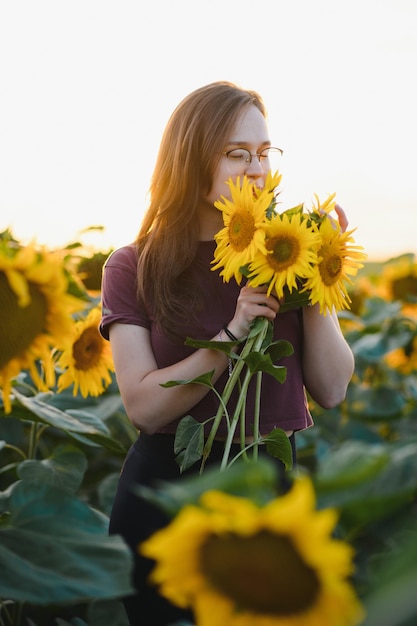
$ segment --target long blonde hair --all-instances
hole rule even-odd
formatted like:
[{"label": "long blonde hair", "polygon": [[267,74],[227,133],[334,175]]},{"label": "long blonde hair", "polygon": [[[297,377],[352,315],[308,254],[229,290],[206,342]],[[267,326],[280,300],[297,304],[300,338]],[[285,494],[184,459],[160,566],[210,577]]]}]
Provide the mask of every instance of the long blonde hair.
[{"label": "long blonde hair", "polygon": [[198,88],[181,101],[172,114],[164,131],[149,190],[150,201],[135,242],[139,251],[138,272],[138,294],[151,305],[156,321],[163,329],[173,331],[173,315],[187,320],[198,303],[198,293],[194,287],[188,286],[185,277],[187,269],[192,265],[198,245],[199,225],[196,213],[198,205],[210,191],[216,166],[227,139],[230,135],[243,108],[254,104],[266,118],[266,110],[260,95],[253,91],[243,89],[230,82],[220,81]]}]

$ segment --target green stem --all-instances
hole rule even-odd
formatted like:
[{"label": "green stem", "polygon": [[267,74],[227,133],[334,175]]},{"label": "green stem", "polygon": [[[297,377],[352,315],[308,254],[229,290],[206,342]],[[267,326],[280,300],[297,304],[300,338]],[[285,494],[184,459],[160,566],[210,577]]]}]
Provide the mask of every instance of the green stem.
[{"label": "green stem", "polygon": [[[222,470],[226,468],[230,452],[231,446],[233,442],[235,430],[241,414],[242,408],[246,400],[247,391],[250,380],[252,375],[248,370],[245,375],[244,381],[242,385],[242,389],[238,400],[228,433],[220,469]],[[243,441],[243,447],[244,445],[244,439]]]},{"label": "green stem", "polygon": [[262,372],[257,372],[257,376],[255,396],[254,419],[254,428],[253,435],[255,444],[253,450],[253,458],[255,462],[258,458],[258,454],[260,434],[260,404],[261,392],[262,376]]},{"label": "green stem", "polygon": [[38,423],[36,422],[32,422],[30,431],[29,442],[29,446],[27,458],[31,460],[35,459],[37,444],[38,436],[37,438],[38,432]]},{"label": "green stem", "polygon": [[20,465],[20,461],[18,462],[14,462],[4,466],[0,468],[0,475],[9,471],[13,470],[19,466]]},{"label": "green stem", "polygon": [[[255,404],[254,408],[253,431],[254,442],[253,453],[253,458],[256,462],[258,458],[258,454],[260,434],[259,430],[260,424],[260,405],[261,395],[262,373],[261,371],[257,373],[257,377],[255,393]],[[268,322],[265,318],[262,328],[260,329],[258,339],[254,349],[260,351],[268,330]],[[242,446],[245,447],[246,443],[245,435],[242,441]]]},{"label": "green stem", "polygon": [[[229,430],[225,445],[221,466],[221,470],[226,468],[234,435],[238,420],[242,417],[243,412],[243,420],[246,412],[244,411],[249,383],[252,377],[252,373],[248,368],[245,377]],[[261,327],[248,343],[251,347],[241,358],[247,354],[251,351],[257,352],[261,351],[262,347],[268,328],[269,321],[265,318]],[[260,394],[258,388],[260,388],[260,379],[263,372],[259,372],[256,394],[255,417],[256,423],[254,425],[256,441],[258,439],[259,425],[260,401]],[[246,431],[243,423],[241,430],[241,448],[245,448],[246,442]]]},{"label": "green stem", "polygon": [[21,603],[18,603],[16,609],[15,626],[21,626],[22,619],[23,613],[23,607],[24,603],[23,602],[19,602]]},{"label": "green stem", "polygon": [[[221,395],[222,399],[217,410],[208,438],[204,447],[203,456],[200,472],[202,472],[206,461],[211,451],[212,445],[218,429],[225,412],[225,408],[235,387],[239,382],[241,373],[245,364],[245,359],[248,354],[252,352],[258,352],[262,350],[262,346],[268,331],[269,322],[266,318],[262,318],[262,324],[256,333],[247,339],[240,355],[236,357],[236,363]],[[244,411],[248,387],[252,374],[249,368],[246,373],[232,419],[228,425],[228,431],[221,466],[223,470],[227,465],[231,447],[239,418],[244,419]],[[259,439],[260,394],[261,374],[259,371],[258,382],[256,392],[255,423],[254,428],[255,430],[256,440]],[[245,439],[246,435],[243,423],[241,430],[241,445],[244,449],[246,444]]]},{"label": "green stem", "polygon": [[244,365],[244,357],[250,353],[255,342],[256,336],[247,340],[244,346],[241,354],[237,359],[232,371],[231,375],[225,385],[222,395],[223,403],[220,403],[204,448],[203,459],[203,466],[210,453],[213,442],[222,418],[224,414],[224,405],[226,405],[238,380]]},{"label": "green stem", "polygon": [[[0,601],[0,611],[4,616],[10,626],[21,626],[22,619],[23,615],[23,608],[24,602],[16,602],[8,600]],[[0,617],[0,623],[5,626],[6,622]]]},{"label": "green stem", "polygon": [[248,457],[245,444],[246,438],[246,404],[242,404],[240,415],[240,430],[241,452],[238,454],[242,454],[242,456],[247,462]]},{"label": "green stem", "polygon": [[5,446],[4,447],[14,451],[20,455],[25,461],[26,457],[26,456],[24,452],[19,448],[11,444],[5,444]]}]

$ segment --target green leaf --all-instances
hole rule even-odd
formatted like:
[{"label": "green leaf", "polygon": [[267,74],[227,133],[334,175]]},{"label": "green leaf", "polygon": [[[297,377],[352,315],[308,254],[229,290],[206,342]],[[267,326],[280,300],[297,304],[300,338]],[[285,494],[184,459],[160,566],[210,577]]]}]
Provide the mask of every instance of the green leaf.
[{"label": "green leaf", "polygon": [[300,284],[300,290],[293,289],[291,293],[287,287],[284,288],[284,301],[280,304],[279,313],[284,313],[288,311],[311,305],[310,304],[310,291],[305,291],[301,292],[302,286]]},{"label": "green leaf", "polygon": [[107,420],[115,414],[121,411],[124,412],[124,406],[121,397],[119,393],[115,394],[111,394],[102,396],[97,400],[97,404],[93,405],[89,405],[87,409],[90,415],[96,416],[99,420],[103,421]]},{"label": "green leaf", "polygon": [[199,348],[214,349],[225,353],[228,355],[230,355],[233,349],[237,344],[241,343],[241,341],[226,341],[204,340],[197,340],[187,337],[184,345],[190,346],[195,348]]},{"label": "green leaf", "polygon": [[302,203],[284,211],[280,214],[281,216],[285,214],[286,215],[290,217],[294,217],[293,216],[298,214],[302,214],[304,210],[304,204]]},{"label": "green leaf", "polygon": [[161,481],[152,489],[140,486],[134,486],[134,493],[151,501],[162,508],[170,515],[174,515],[186,504],[197,504],[202,494],[207,491],[212,489],[235,495],[249,498],[261,505],[276,497],[276,488],[279,479],[275,462],[267,457],[260,457],[256,462],[246,461],[239,459],[230,466],[220,472],[220,464],[206,467],[203,473],[189,476],[185,475],[180,481],[165,482]]},{"label": "green leaf", "polygon": [[262,372],[272,375],[278,382],[283,383],[286,378],[287,368],[284,366],[277,366],[273,364],[270,354],[264,354],[257,352],[251,352],[243,359],[248,366],[251,373]]},{"label": "green leaf", "polygon": [[73,438],[89,446],[102,446],[121,454],[126,452],[125,448],[112,438],[109,430],[103,421],[96,416],[86,411],[80,410],[72,410],[62,411],[51,405],[39,400],[37,397],[27,397],[14,389],[14,394],[20,403],[32,413],[32,421],[38,421],[60,429],[64,431]]},{"label": "green leaf", "polygon": [[129,622],[125,610],[121,601],[119,600],[111,600],[107,601],[96,601],[89,604],[87,614],[88,622],[88,626],[102,626],[107,624],[113,626],[129,626]]},{"label": "green leaf", "polygon": [[382,562],[377,579],[373,581],[372,589],[365,599],[366,618],[362,626],[411,626],[417,623],[417,596],[416,591],[417,569],[417,538],[414,530],[406,542],[402,542],[401,548],[396,555],[389,554]]},{"label": "green leaf", "polygon": [[291,343],[286,340],[278,340],[272,343],[271,343],[266,352],[266,354],[269,354],[273,363],[275,363],[281,359],[290,356],[294,354],[294,349]]},{"label": "green leaf", "polygon": [[131,583],[132,559],[131,552],[120,536],[108,536],[108,519],[65,491],[33,482],[22,481],[12,486],[8,493],[9,516],[7,525],[0,526],[0,571],[8,573],[0,578],[0,597],[40,605],[84,602],[93,599],[107,599],[121,597],[133,592]]},{"label": "green leaf", "polygon": [[374,385],[364,387],[357,385],[349,389],[350,414],[352,418],[373,421],[384,421],[390,419],[396,419],[402,417],[406,401],[402,392],[396,389],[386,385]]},{"label": "green leaf", "polygon": [[266,318],[262,317],[256,317],[254,321],[252,322],[249,334],[248,335],[247,339],[250,339],[258,335],[263,331],[265,324],[268,324],[268,331],[270,331],[272,327],[272,322],[268,321]]},{"label": "green leaf", "polygon": [[372,480],[380,473],[382,469],[389,461],[389,453],[383,445],[369,445],[360,441],[347,441],[333,450],[330,450],[320,461],[316,477],[317,488],[322,492],[342,490],[362,484],[366,481]]},{"label": "green leaf", "polygon": [[36,397],[28,397],[14,390],[14,393],[21,403],[43,422],[60,429],[70,432],[76,432],[84,434],[99,433],[109,434],[107,427],[101,420],[84,411],[74,410],[62,411],[40,400]]},{"label": "green leaf", "polygon": [[356,357],[360,358],[373,363],[379,362],[383,356],[390,352],[392,348],[390,346],[384,333],[378,332],[379,333],[368,334],[364,335],[353,344],[352,349]]},{"label": "green leaf", "polygon": [[181,473],[202,458],[204,447],[204,424],[196,421],[192,416],[188,415],[179,422],[176,432],[174,443],[174,451],[177,456],[176,460],[180,466]]},{"label": "green leaf", "polygon": [[173,380],[165,382],[159,385],[164,388],[168,388],[181,385],[196,384],[201,384],[213,388],[212,378],[214,373],[214,370],[203,374],[195,378],[184,380]]},{"label": "green leaf", "polygon": [[18,467],[18,475],[22,480],[31,481],[35,481],[60,488],[71,493],[75,493],[81,484],[87,467],[87,460],[85,454],[73,446],[67,445],[62,445],[57,447],[49,458],[42,460],[27,460],[22,462]]},{"label": "green leaf", "polygon": [[107,475],[99,482],[97,487],[98,501],[98,505],[101,511],[103,511],[106,515],[110,516],[116,493],[120,477],[120,470]]},{"label": "green leaf", "polygon": [[[55,617],[56,626],[89,626],[84,620],[78,617],[73,618],[70,622],[69,622],[59,617],[57,617],[56,619]],[[36,626],[34,622],[31,619],[28,623],[28,626]]]},{"label": "green leaf", "polygon": [[293,465],[293,457],[291,444],[288,437],[283,429],[279,428],[275,428],[266,436],[262,438],[266,445],[267,452],[272,456],[282,461],[284,464],[287,471],[292,469]]},{"label": "green leaf", "polygon": [[[351,523],[364,524],[385,518],[405,506],[408,511],[410,500],[417,492],[417,440],[409,443],[367,445],[362,442],[350,442],[331,452],[333,456],[326,459],[326,471],[322,474],[320,468],[317,477],[317,482],[321,503],[325,506],[341,507],[347,520]],[[330,479],[331,465],[336,466],[337,475]],[[349,463],[359,465],[357,472],[348,469]],[[342,457],[342,462],[338,466],[338,457]],[[349,483],[344,473],[351,477]]]},{"label": "green leaf", "polygon": [[401,311],[402,303],[389,301],[378,297],[373,297],[366,300],[366,305],[364,313],[361,316],[362,323],[368,328],[373,326],[378,327],[388,319],[391,319]]}]

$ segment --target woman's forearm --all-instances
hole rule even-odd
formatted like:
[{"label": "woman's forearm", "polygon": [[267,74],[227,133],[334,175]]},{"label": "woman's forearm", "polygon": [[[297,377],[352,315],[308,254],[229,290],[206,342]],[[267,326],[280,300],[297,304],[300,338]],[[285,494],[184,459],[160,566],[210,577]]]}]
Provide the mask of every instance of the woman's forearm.
[{"label": "woman's forearm", "polygon": [[334,312],[325,316],[320,314],[318,305],[303,308],[304,329],[303,368],[305,385],[312,398],[323,408],[333,408],[344,400],[347,388],[354,371],[354,359],[353,354],[341,331],[337,316]]},{"label": "woman's forearm", "polygon": [[[186,358],[168,367],[158,368],[148,341],[144,341],[146,331],[135,327],[120,326],[111,330],[111,340],[117,380],[125,409],[130,421],[140,430],[149,434],[156,432],[174,420],[190,411],[209,391],[209,387],[201,384],[192,384],[162,387],[164,383],[175,380],[190,380],[213,370],[212,383],[216,382],[228,366],[227,356],[221,351],[210,349],[198,349]],[[219,336],[213,339],[219,340]]]}]

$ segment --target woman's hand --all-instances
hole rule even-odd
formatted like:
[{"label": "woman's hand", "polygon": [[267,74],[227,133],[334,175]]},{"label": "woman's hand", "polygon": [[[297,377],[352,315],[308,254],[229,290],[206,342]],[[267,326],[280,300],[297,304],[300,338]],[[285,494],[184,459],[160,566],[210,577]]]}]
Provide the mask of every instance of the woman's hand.
[{"label": "woman's hand", "polygon": [[273,295],[267,296],[267,286],[252,287],[248,286],[243,286],[238,297],[234,318],[229,322],[228,327],[231,333],[238,339],[242,339],[248,335],[252,322],[258,317],[264,317],[270,320],[274,320],[279,310],[279,302]]},{"label": "woman's hand", "polygon": [[345,212],[339,204],[335,204],[335,211],[338,217],[339,224],[342,232],[346,232],[348,225],[348,219]]},{"label": "woman's hand", "polygon": [[[328,214],[328,218],[329,218],[335,230],[339,225],[341,232],[345,232],[347,228],[349,222],[345,212],[339,204],[335,204],[334,209],[337,215],[337,220],[332,216]],[[324,215],[327,213],[322,209],[320,214]]]}]

